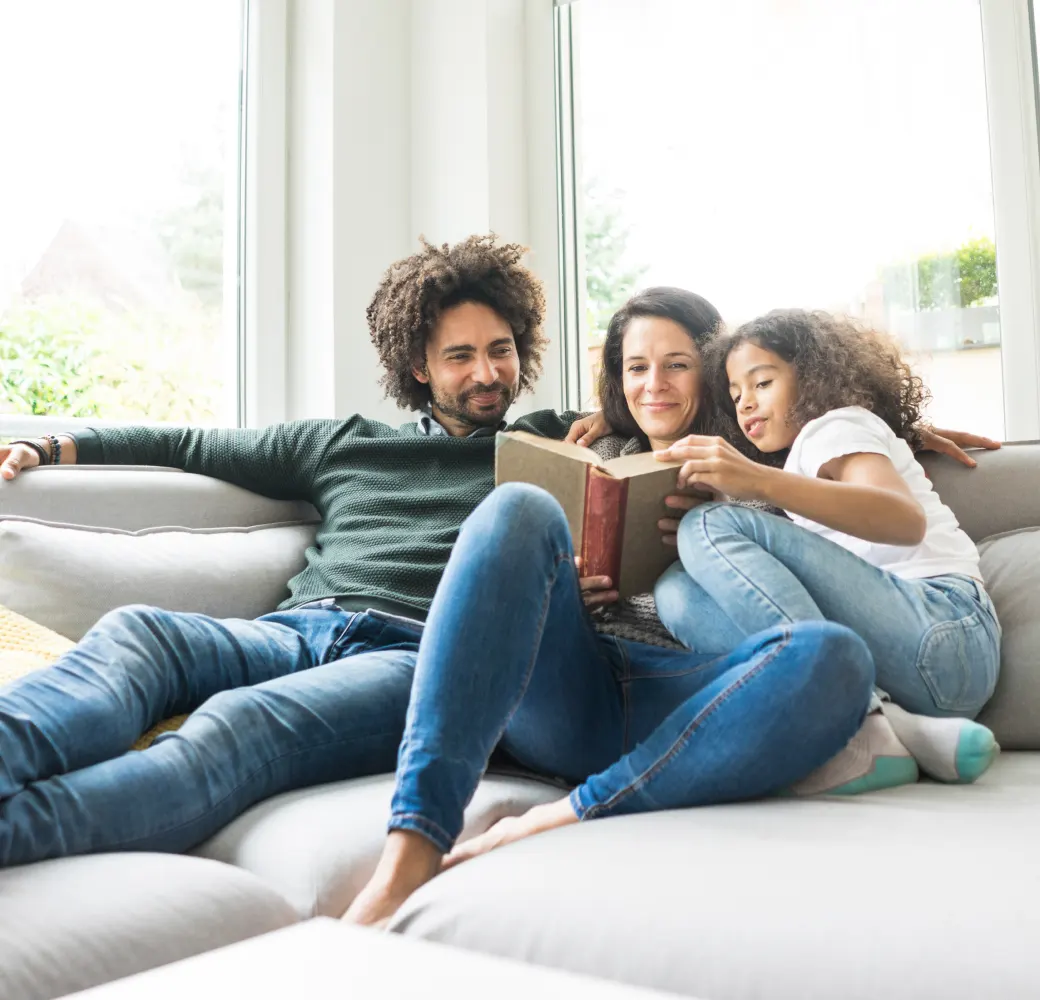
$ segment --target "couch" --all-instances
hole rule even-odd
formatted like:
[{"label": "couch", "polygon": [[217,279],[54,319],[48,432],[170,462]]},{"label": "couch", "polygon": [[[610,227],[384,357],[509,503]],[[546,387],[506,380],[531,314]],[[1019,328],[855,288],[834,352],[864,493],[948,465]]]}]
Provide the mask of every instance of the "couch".
[{"label": "couch", "polygon": [[[423,887],[394,919],[393,932],[713,1000],[816,998],[1034,997],[1040,993],[1040,668],[1040,444],[1018,444],[981,456],[974,472],[934,455],[925,461],[936,487],[983,552],[983,567],[1005,629],[1001,684],[981,719],[994,728],[1005,750],[989,773],[973,787],[949,787],[928,782],[852,798],[789,799],[601,820],[548,833],[460,866]],[[381,776],[292,792],[257,805],[187,856],[113,854],[57,860],[0,871],[0,996],[5,1000],[44,1000],[304,920],[341,913],[372,871],[382,840],[393,779]],[[272,501],[223,483],[171,470],[72,467],[34,470],[0,488],[0,603],[75,639],[109,607],[137,601],[228,616],[261,614],[275,606],[313,541],[317,514],[306,504]],[[531,778],[490,773],[468,809],[465,837],[562,792]]]}]

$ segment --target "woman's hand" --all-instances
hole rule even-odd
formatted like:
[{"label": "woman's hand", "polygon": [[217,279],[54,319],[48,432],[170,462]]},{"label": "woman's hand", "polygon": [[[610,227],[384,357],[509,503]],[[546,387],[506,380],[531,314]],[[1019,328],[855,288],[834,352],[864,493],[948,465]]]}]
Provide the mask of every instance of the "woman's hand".
[{"label": "woman's hand", "polygon": [[925,425],[918,428],[921,440],[921,449],[946,455],[971,468],[976,467],[977,461],[962,449],[971,447],[989,450],[1001,449],[1001,443],[990,438],[970,433],[941,429]]},{"label": "woman's hand", "polygon": [[687,495],[673,495],[665,498],[665,505],[676,510],[676,516],[672,518],[663,518],[658,521],[658,526],[662,533],[662,543],[677,548],[677,533],[680,522],[685,513],[704,502],[706,498]]},{"label": "woman's hand", "polygon": [[696,435],[690,435],[676,442],[667,449],[654,452],[656,458],[662,461],[683,461],[678,474],[678,489],[692,488],[709,490],[735,499],[758,500],[767,499],[762,493],[764,480],[769,470],[744,456],[722,438]]},{"label": "woman's hand", "polygon": [[583,567],[581,557],[575,557],[575,567],[579,575],[579,583],[584,604],[588,609],[613,603],[619,599],[619,594],[612,586],[611,578],[604,576],[582,577]]},{"label": "woman's hand", "polygon": [[534,807],[519,817],[507,817],[494,824],[483,834],[462,843],[455,847],[443,860],[442,871],[465,861],[536,833],[579,822],[567,797],[555,802]]},{"label": "woman's hand", "polygon": [[574,422],[565,438],[565,442],[587,447],[597,440],[613,432],[613,428],[607,423],[601,411],[595,412]]}]

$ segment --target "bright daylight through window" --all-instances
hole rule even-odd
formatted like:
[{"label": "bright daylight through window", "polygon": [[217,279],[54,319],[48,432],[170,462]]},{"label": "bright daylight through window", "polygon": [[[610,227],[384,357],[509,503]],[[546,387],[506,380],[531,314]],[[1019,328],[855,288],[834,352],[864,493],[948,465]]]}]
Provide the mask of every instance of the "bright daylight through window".
[{"label": "bright daylight through window", "polygon": [[935,424],[1004,436],[999,310],[981,21],[978,0],[591,0],[573,5],[577,138],[583,186],[587,292],[582,397],[591,396],[591,377],[608,316],[635,288],[670,283],[700,292],[715,304],[731,326],[776,307],[819,308],[856,315],[896,335],[934,395],[929,414]]},{"label": "bright daylight through window", "polygon": [[5,153],[0,158],[0,417],[40,415],[213,424],[237,423],[239,95],[243,24],[241,0],[184,0],[172,5],[131,0],[34,0],[0,4],[0,108]]}]

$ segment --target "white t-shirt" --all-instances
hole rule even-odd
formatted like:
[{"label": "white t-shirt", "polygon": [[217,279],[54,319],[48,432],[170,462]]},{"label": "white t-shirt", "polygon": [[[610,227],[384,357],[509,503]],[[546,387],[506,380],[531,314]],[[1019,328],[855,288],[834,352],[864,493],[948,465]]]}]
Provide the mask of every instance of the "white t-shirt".
[{"label": "white t-shirt", "polygon": [[978,551],[972,541],[960,527],[952,511],[942,503],[905,440],[899,438],[881,418],[862,407],[854,406],[833,410],[807,423],[794,441],[784,467],[785,471],[816,478],[821,467],[835,458],[858,453],[873,453],[887,456],[925,512],[927,524],[924,540],[917,546],[902,546],[873,543],[830,528],[790,512],[793,521],[849,550],[873,565],[906,579],[924,578],[956,573],[969,575],[981,579]]}]

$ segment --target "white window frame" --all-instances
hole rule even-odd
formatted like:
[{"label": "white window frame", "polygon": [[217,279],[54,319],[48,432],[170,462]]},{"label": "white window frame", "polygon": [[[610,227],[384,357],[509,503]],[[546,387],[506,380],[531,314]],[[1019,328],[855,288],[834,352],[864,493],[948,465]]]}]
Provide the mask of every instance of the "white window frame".
[{"label": "white window frame", "polygon": [[[1038,134],[1038,108],[1040,104],[1035,45],[1035,19],[1040,9],[1032,0],[980,0],[991,156],[1000,310],[1005,428],[1006,440],[1040,440],[1040,138]],[[581,149],[576,126],[579,101],[575,39],[580,29],[578,0],[555,0],[557,39],[557,127],[560,204],[560,315],[565,405],[578,406],[581,388],[577,372],[582,371],[583,258],[580,241],[581,205]]]},{"label": "white window frame", "polygon": [[[287,333],[286,310],[286,184],[287,0],[243,0],[243,49],[239,88],[239,179],[233,187],[239,203],[237,232],[227,234],[231,246],[237,248],[238,267],[226,270],[225,313],[236,332],[237,384],[236,415],[239,426],[258,426],[283,420],[286,412],[285,370]],[[0,414],[0,440],[92,426],[98,427],[146,423],[141,421]]]}]

